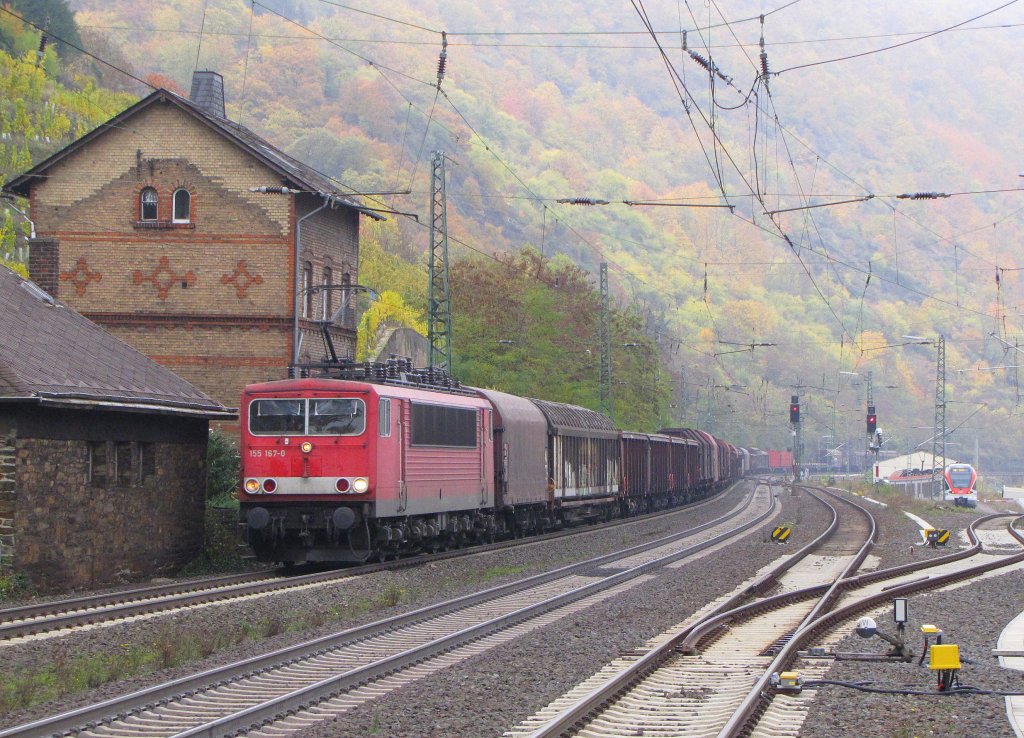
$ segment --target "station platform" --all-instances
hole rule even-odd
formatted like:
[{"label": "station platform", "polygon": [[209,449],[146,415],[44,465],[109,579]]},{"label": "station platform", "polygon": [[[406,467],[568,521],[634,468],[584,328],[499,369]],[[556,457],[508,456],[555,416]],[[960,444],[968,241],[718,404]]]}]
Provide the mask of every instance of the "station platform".
[{"label": "station platform", "polygon": [[[999,665],[1006,668],[1020,671],[1024,671],[1024,612],[1008,623],[1000,635],[994,653],[998,658]],[[1007,717],[1010,725],[1018,738],[1024,738],[1024,696],[1011,696],[1005,698]]]}]

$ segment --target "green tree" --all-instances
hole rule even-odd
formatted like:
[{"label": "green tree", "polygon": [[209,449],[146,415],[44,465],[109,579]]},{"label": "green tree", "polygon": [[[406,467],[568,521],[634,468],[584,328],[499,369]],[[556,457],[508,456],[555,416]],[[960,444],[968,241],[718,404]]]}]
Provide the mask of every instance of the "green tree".
[{"label": "green tree", "polygon": [[[67,0],[6,0],[5,4],[20,16],[53,34],[54,38],[59,38],[81,47],[82,42],[73,12],[69,7]],[[20,34],[10,34],[5,25],[0,25],[0,47],[8,51],[15,50]],[[62,46],[62,54],[75,51],[69,47]]]},{"label": "green tree", "polygon": [[356,359],[360,361],[365,360],[376,353],[381,335],[381,328],[390,325],[402,326],[412,328],[422,335],[427,334],[427,326],[420,312],[406,305],[402,297],[396,292],[388,290],[379,295],[362,316],[357,330],[357,352]]},{"label": "green tree", "polygon": [[[599,331],[600,295],[589,275],[563,257],[548,261],[530,246],[519,253],[502,255],[495,260],[476,259],[457,262],[452,268],[454,374],[468,384],[494,388],[520,395],[599,408]],[[619,426],[637,430],[653,430],[662,425],[668,398],[667,379],[662,379],[657,345],[644,333],[640,316],[634,312],[612,308],[613,364],[619,368],[612,395],[622,397],[615,405],[614,418]]]}]

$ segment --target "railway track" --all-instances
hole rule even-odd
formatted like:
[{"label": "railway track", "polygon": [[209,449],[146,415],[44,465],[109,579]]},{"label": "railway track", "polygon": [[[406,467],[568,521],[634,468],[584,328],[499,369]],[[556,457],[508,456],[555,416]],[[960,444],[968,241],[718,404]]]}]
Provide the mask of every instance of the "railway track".
[{"label": "railway track", "polygon": [[[101,627],[142,617],[173,613],[180,610],[245,598],[283,592],[292,589],[330,585],[344,579],[381,571],[421,565],[425,563],[538,542],[630,524],[680,512],[681,507],[646,515],[622,519],[583,528],[568,528],[521,540],[508,540],[461,549],[414,556],[392,561],[303,574],[281,574],[278,570],[268,569],[252,573],[204,578],[188,582],[143,587],[23,606],[0,610],[0,644],[28,637],[57,637],[85,627]],[[714,501],[717,497],[684,508],[692,511]]]},{"label": "railway track", "polygon": [[464,597],[157,686],[109,701],[0,732],[0,738],[25,738],[70,732],[92,736],[233,735],[274,721],[273,733],[336,713],[425,674],[451,664],[641,583],[659,568],[698,554],[761,524],[774,513],[776,502],[768,485],[755,485],[740,507],[709,523],[625,550]]},{"label": "railway track", "polygon": [[[787,570],[769,572],[758,584],[707,608],[687,623],[651,642],[650,649],[618,660],[505,736],[519,738],[551,738],[558,736],[672,735],[677,736],[797,736],[806,702],[790,695],[773,696],[770,675],[793,667],[802,648],[822,638],[836,640],[850,631],[849,619],[896,596],[973,576],[982,571],[1024,560],[1019,545],[1015,554],[984,555],[975,530],[998,515],[978,520],[970,529],[972,548],[937,559],[857,576],[853,574],[868,552],[875,529],[869,511],[842,500],[860,511],[861,523],[828,532],[785,563]],[[828,660],[799,661],[799,670],[806,680],[815,678],[828,669]],[[754,590],[766,596],[738,605]]]}]

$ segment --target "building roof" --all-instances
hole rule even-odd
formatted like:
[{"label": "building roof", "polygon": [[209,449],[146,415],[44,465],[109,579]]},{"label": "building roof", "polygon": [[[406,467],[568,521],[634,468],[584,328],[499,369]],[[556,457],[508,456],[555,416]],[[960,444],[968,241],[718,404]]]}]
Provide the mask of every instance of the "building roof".
[{"label": "building roof", "polygon": [[194,102],[161,87],[116,116],[70,144],[3,186],[3,190],[27,198],[33,181],[44,176],[49,169],[71,153],[115,127],[120,127],[129,118],[157,102],[169,102],[191,115],[253,156],[285,178],[290,186],[296,189],[329,195],[337,202],[377,220],[385,219],[379,213],[360,204],[350,196],[340,191],[336,182],[285,153],[242,125],[213,114]]},{"label": "building roof", "polygon": [[955,459],[939,456],[934,461],[931,451],[916,451],[908,454],[878,461],[878,476],[882,478],[888,478],[894,473],[905,470],[921,470],[928,473],[934,468],[942,468],[953,463],[958,463]]},{"label": "building roof", "polygon": [[0,334],[5,337],[0,343],[0,402],[31,401],[49,405],[89,407],[100,406],[114,410],[145,410],[150,412],[193,415],[222,419],[234,417],[234,413],[186,381],[129,346],[6,267],[0,265]]}]

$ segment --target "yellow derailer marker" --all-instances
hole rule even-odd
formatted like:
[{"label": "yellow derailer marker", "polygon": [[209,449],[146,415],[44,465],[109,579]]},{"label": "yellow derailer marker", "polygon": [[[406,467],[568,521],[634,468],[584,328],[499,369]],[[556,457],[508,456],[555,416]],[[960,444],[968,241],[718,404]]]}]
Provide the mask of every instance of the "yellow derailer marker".
[{"label": "yellow derailer marker", "polygon": [[772,531],[771,538],[774,543],[785,544],[788,540],[792,531],[792,526],[787,524],[778,526]]},{"label": "yellow derailer marker", "polygon": [[924,529],[922,532],[926,544],[931,547],[944,546],[948,543],[950,536],[950,531],[945,529]]}]

